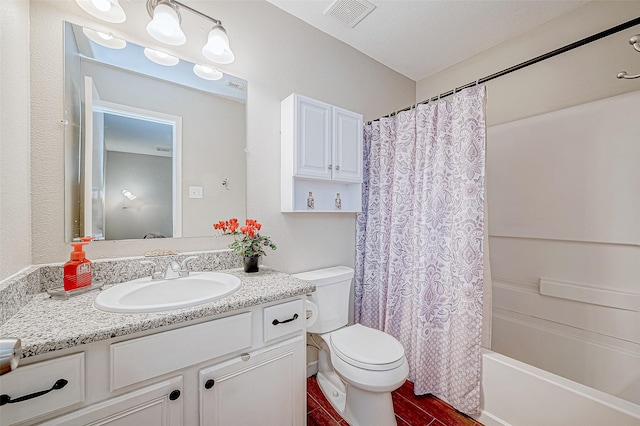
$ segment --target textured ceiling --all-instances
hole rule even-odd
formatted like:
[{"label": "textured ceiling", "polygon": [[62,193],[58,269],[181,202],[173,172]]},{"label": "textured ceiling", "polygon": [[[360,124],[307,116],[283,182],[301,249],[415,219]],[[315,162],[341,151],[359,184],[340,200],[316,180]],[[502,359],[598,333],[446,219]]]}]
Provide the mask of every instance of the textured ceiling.
[{"label": "textured ceiling", "polygon": [[347,44],[394,70],[416,81],[420,80],[514,37],[518,36],[583,5],[589,1],[544,1],[486,0],[463,1],[409,0],[368,0],[377,7],[353,28],[324,14],[327,9],[333,4],[333,0],[267,0],[274,5]]}]

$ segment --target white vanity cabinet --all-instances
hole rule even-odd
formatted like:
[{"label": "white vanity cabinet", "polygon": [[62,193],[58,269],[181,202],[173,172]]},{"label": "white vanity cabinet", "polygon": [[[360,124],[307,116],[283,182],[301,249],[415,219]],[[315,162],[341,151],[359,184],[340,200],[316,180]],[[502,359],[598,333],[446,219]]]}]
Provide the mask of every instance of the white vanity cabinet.
[{"label": "white vanity cabinet", "polygon": [[245,425],[304,426],[306,417],[305,316],[303,295],[286,300],[252,307],[184,326],[174,326],[159,332],[150,330],[129,338],[125,337],[97,342],[62,351],[61,356],[51,353],[35,357],[2,378],[2,393],[13,397],[45,389],[58,379],[66,377],[69,383],[63,389],[55,390],[43,396],[0,407],[0,422],[1,426],[42,424],[47,425],[97,425],[104,424],[124,426],[155,425],[169,426],[186,425]]},{"label": "white vanity cabinet", "polygon": [[[294,93],[281,102],[281,177],[282,183],[281,208],[283,212],[312,211],[356,212],[361,210],[361,186],[363,175],[363,116],[357,113]],[[314,199],[314,209],[308,209],[307,201],[310,191]],[[342,206],[339,210],[334,201],[339,192]]]},{"label": "white vanity cabinet", "polygon": [[304,377],[300,378],[300,371],[304,371],[305,356],[303,335],[296,338],[241,355],[242,356],[200,371],[200,426],[252,425],[304,425],[306,413],[306,398]]},{"label": "white vanity cabinet", "polygon": [[45,415],[70,406],[83,402],[85,398],[85,357],[84,352],[48,360],[21,367],[8,374],[0,376],[0,392],[2,401],[0,407],[0,425],[5,426],[19,423],[35,417]]},{"label": "white vanity cabinet", "polygon": [[183,425],[183,404],[181,396],[183,392],[182,377],[178,376],[131,392],[87,407],[43,423],[38,423],[47,426],[55,426],[60,425],[71,426],[98,425],[108,424],[114,426],[145,425],[174,426]]}]

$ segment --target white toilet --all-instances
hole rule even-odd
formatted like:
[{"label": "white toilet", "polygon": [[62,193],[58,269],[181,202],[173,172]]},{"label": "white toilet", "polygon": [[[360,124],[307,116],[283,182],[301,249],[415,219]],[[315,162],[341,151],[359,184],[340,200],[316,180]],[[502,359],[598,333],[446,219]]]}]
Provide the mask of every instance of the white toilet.
[{"label": "white toilet", "polygon": [[389,426],[397,425],[393,408],[391,393],[405,382],[409,370],[403,347],[395,338],[384,332],[357,324],[347,327],[351,284],[354,274],[353,269],[344,265],[292,275],[316,285],[316,291],[312,293],[311,300],[317,307],[317,320],[310,319],[307,331],[311,333],[318,333],[322,339],[318,360],[318,369],[317,380],[324,395],[344,419],[352,426]]}]

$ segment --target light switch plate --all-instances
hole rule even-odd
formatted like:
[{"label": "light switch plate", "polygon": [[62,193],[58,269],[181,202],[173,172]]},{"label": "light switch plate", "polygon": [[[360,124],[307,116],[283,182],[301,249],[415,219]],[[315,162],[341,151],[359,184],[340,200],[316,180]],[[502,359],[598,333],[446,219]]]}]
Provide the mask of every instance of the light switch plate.
[{"label": "light switch plate", "polygon": [[190,186],[189,189],[189,198],[194,199],[199,199],[203,198],[203,188],[199,186]]}]

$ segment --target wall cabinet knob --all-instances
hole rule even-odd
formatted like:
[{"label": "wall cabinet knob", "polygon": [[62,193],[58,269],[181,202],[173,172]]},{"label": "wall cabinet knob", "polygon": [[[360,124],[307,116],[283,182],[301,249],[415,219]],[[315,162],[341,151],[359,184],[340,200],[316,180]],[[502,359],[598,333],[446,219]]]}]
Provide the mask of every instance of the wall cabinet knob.
[{"label": "wall cabinet knob", "polygon": [[181,393],[180,390],[174,390],[169,394],[169,398],[171,401],[175,401],[176,400],[180,397]]},{"label": "wall cabinet knob", "polygon": [[210,379],[206,381],[204,386],[206,390],[207,389],[211,389],[215,384],[215,380],[214,379]]},{"label": "wall cabinet knob", "polygon": [[340,166],[338,164],[336,167],[337,172],[338,171],[340,170]]}]

